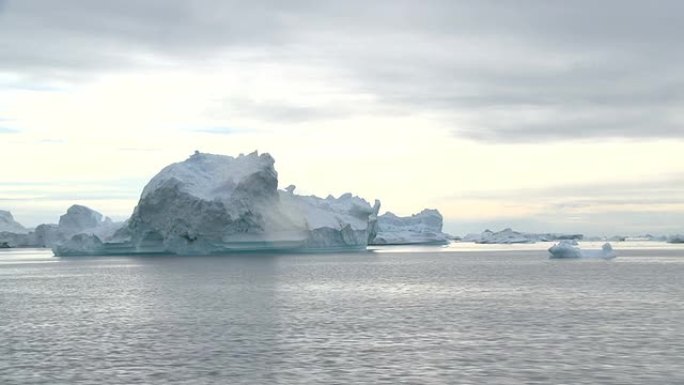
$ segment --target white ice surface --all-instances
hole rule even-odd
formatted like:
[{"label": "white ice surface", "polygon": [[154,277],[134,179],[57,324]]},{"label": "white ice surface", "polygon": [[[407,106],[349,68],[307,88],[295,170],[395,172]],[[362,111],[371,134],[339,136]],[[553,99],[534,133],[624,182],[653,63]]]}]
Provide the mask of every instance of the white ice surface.
[{"label": "white ice surface", "polygon": [[558,259],[567,258],[588,258],[611,259],[617,256],[610,243],[605,243],[601,249],[582,250],[575,242],[567,241],[562,241],[559,243],[554,245],[548,249],[551,258],[560,258]]},{"label": "white ice surface", "polygon": [[71,249],[82,253],[85,248],[78,245],[79,240],[99,249],[91,252],[98,254],[123,253],[171,253],[189,255],[216,254],[239,250],[318,248],[355,248],[366,247],[374,232],[379,202],[373,207],[366,201],[350,194],[322,199],[314,196],[301,196],[294,194],[294,186],[278,191],[278,181],[273,158],[268,154],[253,153],[236,157],[221,155],[196,153],[184,161],[167,166],[151,179],[143,191],[134,213],[124,226],[109,237],[102,237],[102,246],[83,236],[71,242],[68,248],[56,249],[56,253],[69,253]]},{"label": "white ice surface", "polygon": [[23,234],[28,233],[28,230],[14,219],[14,218],[10,211],[0,210],[0,232],[9,232],[17,234]]},{"label": "white ice surface", "polygon": [[377,235],[371,244],[376,245],[397,245],[420,244],[445,244],[449,242],[450,236],[442,231],[442,227],[443,219],[438,210],[430,209],[425,209],[419,213],[404,217],[400,217],[390,212],[388,212],[378,217],[378,228]]},{"label": "white ice surface", "polygon": [[497,232],[486,230],[480,234],[468,234],[462,238],[462,242],[472,242],[484,244],[508,244],[529,243],[553,241],[568,239],[582,239],[583,235],[579,234],[540,233],[528,233],[515,231],[510,228],[505,229]]}]

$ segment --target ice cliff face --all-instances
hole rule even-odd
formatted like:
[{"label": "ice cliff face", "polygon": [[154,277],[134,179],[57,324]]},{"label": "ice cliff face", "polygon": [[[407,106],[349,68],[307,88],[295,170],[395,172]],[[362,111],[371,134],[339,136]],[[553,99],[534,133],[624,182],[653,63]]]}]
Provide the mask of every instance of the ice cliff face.
[{"label": "ice cliff face", "polygon": [[273,158],[267,154],[252,154],[235,158],[227,156],[196,153],[187,160],[166,167],[150,181],[144,189],[139,202],[127,226],[118,236],[128,236],[134,249],[143,252],[170,252],[180,254],[209,254],[222,252],[228,244],[236,248],[253,249],[272,243],[287,247],[291,242],[302,241],[306,237],[304,223],[280,209],[278,200],[277,179]]},{"label": "ice cliff face", "polygon": [[605,243],[600,250],[584,250],[580,249],[576,242],[564,240],[548,249],[551,258],[564,259],[590,258],[611,259],[617,256],[610,243]]},{"label": "ice cliff face", "polygon": [[680,234],[675,234],[677,235],[672,235],[667,238],[667,242],[669,243],[676,244],[680,244],[684,243],[684,235]]},{"label": "ice cliff face", "polygon": [[325,199],[295,195],[293,187],[283,191],[277,190],[278,180],[271,155],[254,153],[248,155],[230,156],[196,153],[187,160],[167,166],[147,184],[131,217],[124,226],[111,236],[106,237],[71,239],[69,243],[55,249],[55,254],[64,255],[87,253],[100,254],[170,253],[185,255],[198,255],[217,254],[240,250],[282,249],[355,248],[365,247],[374,234],[379,202],[373,207],[363,199],[346,194],[338,198],[330,197]]},{"label": "ice cliff face", "polygon": [[426,209],[419,213],[406,217],[400,217],[390,212],[388,212],[378,217],[377,235],[371,244],[376,245],[428,244],[445,244],[449,242],[449,235],[442,232],[443,218],[438,210]]},{"label": "ice cliff face", "polygon": [[0,232],[9,232],[19,234],[23,234],[28,233],[28,230],[15,220],[12,214],[8,211],[0,210]]},{"label": "ice cliff face", "polygon": [[324,199],[314,196],[302,196],[294,194],[294,186],[290,186],[284,191],[279,191],[281,204],[297,216],[301,216],[308,232],[305,244],[306,248],[323,248],[343,246],[364,247],[375,237],[377,230],[377,215],[381,203],[376,199],[373,206],[363,199],[348,193],[342,195],[338,198],[330,196]]}]

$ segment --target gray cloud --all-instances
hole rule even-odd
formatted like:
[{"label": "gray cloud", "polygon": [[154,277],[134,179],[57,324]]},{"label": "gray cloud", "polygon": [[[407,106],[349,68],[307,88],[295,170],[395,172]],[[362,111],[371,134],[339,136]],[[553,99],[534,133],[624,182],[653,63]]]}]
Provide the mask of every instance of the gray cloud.
[{"label": "gray cloud", "polygon": [[[17,0],[0,3],[0,71],[16,74],[23,80],[14,86],[46,87],[55,82],[86,80],[99,73],[131,68],[155,68],[160,62],[199,63],[227,54],[249,63],[276,61],[323,67],[338,75],[334,80],[360,93],[374,96],[378,110],[407,114],[431,112],[458,136],[486,141],[526,141],[600,138],[684,138],[684,71],[680,64],[684,58],[683,26],[678,17],[684,13],[684,3],[677,0],[640,1],[530,0],[517,2],[428,0],[424,1],[267,1],[253,2],[209,0],[201,1],[172,0],[96,2],[84,0]],[[315,109],[310,106],[249,105],[250,101],[230,101],[233,106],[267,120],[296,121],[334,117],[340,114],[333,105]],[[369,106],[349,106],[347,112],[373,112]]]},{"label": "gray cloud", "polygon": [[[271,123],[296,123],[329,119],[334,119],[346,116],[354,112],[361,112],[364,107],[358,106],[352,110],[348,106],[336,105],[334,109],[327,106],[317,106],[266,101],[256,101],[246,97],[244,98],[230,98],[217,101],[217,105],[207,110],[208,115],[213,118],[224,119],[238,116],[247,117],[257,117],[261,120]],[[226,128],[218,129],[211,128],[206,132],[226,132]],[[239,130],[233,128],[227,131],[231,133],[235,133]]]}]

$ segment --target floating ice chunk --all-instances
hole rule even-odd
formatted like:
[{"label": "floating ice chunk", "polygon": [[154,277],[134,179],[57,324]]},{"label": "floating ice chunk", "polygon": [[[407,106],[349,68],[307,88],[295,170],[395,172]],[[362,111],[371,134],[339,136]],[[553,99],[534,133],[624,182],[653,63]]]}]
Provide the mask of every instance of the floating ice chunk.
[{"label": "floating ice chunk", "polygon": [[603,244],[602,248],[598,250],[583,250],[578,247],[576,241],[574,244],[570,241],[562,241],[547,250],[551,253],[550,258],[592,258],[611,259],[617,256],[610,243]]}]

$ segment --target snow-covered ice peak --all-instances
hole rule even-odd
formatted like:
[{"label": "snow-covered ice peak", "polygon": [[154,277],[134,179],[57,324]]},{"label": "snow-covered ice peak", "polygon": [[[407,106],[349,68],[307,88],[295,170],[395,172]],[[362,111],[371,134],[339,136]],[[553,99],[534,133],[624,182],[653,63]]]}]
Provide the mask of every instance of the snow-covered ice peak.
[{"label": "snow-covered ice peak", "polygon": [[85,206],[79,205],[73,205],[68,208],[65,214],[60,217],[58,226],[63,233],[72,233],[74,234],[87,229],[95,228],[103,224],[108,218],[105,219],[102,214]]},{"label": "snow-covered ice peak", "polygon": [[0,210],[0,232],[8,232],[22,234],[29,232],[26,228],[16,221],[10,211]]},{"label": "snow-covered ice peak", "polygon": [[[250,193],[274,195],[277,188],[277,173],[274,168],[274,159],[267,153],[259,155],[257,150],[247,155],[241,154],[237,157],[196,152],[183,162],[174,163],[166,167],[149,181],[142,193],[141,199],[146,198],[150,193],[165,187],[176,186],[180,188],[180,192],[184,192],[204,200],[211,201],[215,200],[222,201],[229,200],[234,193]],[[252,176],[253,183],[243,183],[246,176]]]}]

